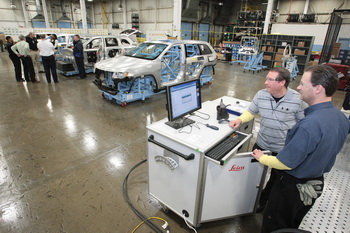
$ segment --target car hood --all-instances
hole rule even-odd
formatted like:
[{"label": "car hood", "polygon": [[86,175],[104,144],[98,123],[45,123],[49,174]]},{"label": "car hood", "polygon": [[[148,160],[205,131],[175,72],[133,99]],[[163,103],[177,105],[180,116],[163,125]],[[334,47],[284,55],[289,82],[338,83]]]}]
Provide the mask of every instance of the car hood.
[{"label": "car hood", "polygon": [[125,56],[116,56],[116,57],[100,61],[95,64],[95,68],[101,70],[111,72],[129,72],[129,76],[134,76],[140,73],[144,72],[145,69],[149,69],[155,66],[155,60],[148,60],[137,58]]}]

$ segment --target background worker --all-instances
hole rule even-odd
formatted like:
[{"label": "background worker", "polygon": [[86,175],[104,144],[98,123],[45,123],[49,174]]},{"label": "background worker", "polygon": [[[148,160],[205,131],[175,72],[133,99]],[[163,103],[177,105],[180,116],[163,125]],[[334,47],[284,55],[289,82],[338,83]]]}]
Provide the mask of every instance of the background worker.
[{"label": "background worker", "polygon": [[46,36],[44,35],[40,35],[41,41],[38,42],[38,48],[40,52],[40,56],[41,56],[47,81],[49,83],[51,83],[51,79],[50,70],[55,83],[58,83],[58,81],[56,69],[56,63],[54,53],[54,46],[51,42],[46,40]]},{"label": "background worker", "polygon": [[34,83],[38,83],[41,81],[37,81],[35,78],[35,73],[32,61],[30,54],[29,44],[25,41],[25,37],[22,35],[20,35],[19,38],[20,42],[19,42],[11,47],[11,49],[21,60],[23,65],[24,71],[25,79],[27,82],[31,81]]},{"label": "background worker", "polygon": [[30,55],[32,59],[33,64],[36,69],[36,73],[43,73],[45,72],[41,69],[40,60],[40,56],[39,51],[37,45],[38,42],[34,33],[32,32],[30,32],[28,36],[27,35],[26,40],[29,45],[30,51]]},{"label": "background worker", "polygon": [[338,88],[338,78],[337,73],[332,67],[322,65],[307,68],[297,89],[300,90],[301,99],[307,103],[309,107],[305,109],[305,118],[300,121],[288,132],[284,148],[278,153],[277,157],[264,155],[259,149],[254,150],[252,156],[264,164],[279,170],[278,175],[272,189],[263,219],[262,230],[263,233],[269,233],[276,230],[288,228],[298,228],[303,218],[313,205],[316,199],[321,195],[323,188],[323,174],[330,171],[334,164],[337,155],[342,148],[347,137],[350,132],[350,123],[344,114],[334,107],[332,103],[332,96]]},{"label": "background worker", "polygon": [[22,78],[22,73],[21,62],[20,58],[13,52],[11,48],[14,44],[13,38],[11,36],[7,36],[6,39],[7,41],[6,48],[9,54],[9,58],[10,58],[14,66],[15,72],[16,81],[18,82],[22,82],[26,81]]},{"label": "background worker", "polygon": [[75,35],[74,38],[74,43],[73,41],[74,46],[73,50],[73,54],[75,58],[75,61],[77,65],[79,72],[80,79],[82,79],[86,78],[84,63],[83,45],[80,39],[80,37],[79,35]]},{"label": "background worker", "polygon": [[0,44],[1,52],[4,52],[4,46],[6,42],[5,39],[5,35],[6,34],[0,33]]},{"label": "background worker", "polygon": [[[300,94],[294,90],[290,89],[288,86],[290,82],[290,74],[288,70],[283,68],[273,68],[267,73],[265,84],[265,89],[259,91],[255,96],[247,111],[235,120],[231,121],[229,125],[234,128],[238,128],[240,124],[250,121],[258,114],[261,116],[260,129],[258,133],[256,142],[253,147],[253,149],[267,150],[271,151],[273,156],[276,156],[279,151],[283,148],[287,132],[290,129],[300,120],[304,117],[303,109],[307,106],[300,99]],[[261,195],[257,211],[258,212],[262,211],[264,208],[268,199],[270,191],[276,177],[276,171],[272,168],[269,180]]]}]

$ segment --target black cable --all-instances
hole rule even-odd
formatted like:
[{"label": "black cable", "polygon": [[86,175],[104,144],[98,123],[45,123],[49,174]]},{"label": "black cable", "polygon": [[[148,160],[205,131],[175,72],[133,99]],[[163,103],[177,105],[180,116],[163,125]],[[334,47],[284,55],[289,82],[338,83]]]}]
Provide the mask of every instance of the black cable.
[{"label": "black cable", "polygon": [[126,176],[123,183],[123,195],[125,199],[131,208],[137,216],[149,226],[153,230],[158,233],[163,233],[163,230],[161,229],[156,225],[152,222],[139,211],[133,206],[129,197],[128,190],[128,184],[127,184],[129,176],[132,172],[134,170],[142,164],[146,162],[148,160],[146,159],[138,163],[130,169],[130,170]]},{"label": "black cable", "polygon": [[199,111],[196,111],[199,113],[207,116],[207,118],[201,117],[197,115],[194,113],[190,116],[195,116],[202,119],[207,120],[211,119],[210,118],[210,115]]}]

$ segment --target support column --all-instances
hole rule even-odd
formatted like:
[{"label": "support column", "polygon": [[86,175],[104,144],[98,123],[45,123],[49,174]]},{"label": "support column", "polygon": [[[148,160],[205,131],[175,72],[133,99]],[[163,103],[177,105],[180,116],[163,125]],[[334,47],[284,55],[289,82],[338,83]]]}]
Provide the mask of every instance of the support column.
[{"label": "support column", "polygon": [[174,5],[173,22],[173,29],[172,36],[177,37],[179,40],[181,37],[181,28],[182,4],[182,0],[174,0]]},{"label": "support column", "polygon": [[126,30],[127,28],[127,5],[126,0],[123,0],[123,22],[124,22],[123,26],[123,30]]},{"label": "support column", "polygon": [[43,10],[45,21],[46,28],[50,28],[49,17],[48,18],[48,13],[46,5],[46,0],[42,0]]},{"label": "support column", "polygon": [[307,14],[308,9],[309,5],[309,0],[306,0],[304,8],[303,14]]},{"label": "support column", "polygon": [[268,5],[267,7],[265,20],[263,34],[267,34],[269,30],[269,26],[271,21],[271,17],[273,8],[274,0],[270,0],[268,1]]},{"label": "support column", "polygon": [[[23,13],[25,23],[24,27],[25,25],[25,28],[28,28],[29,27],[28,22],[28,16],[27,12],[25,8],[26,7],[25,5],[25,1],[23,0],[21,0],[21,2]],[[30,27],[32,27],[31,25]]]},{"label": "support column", "polygon": [[82,19],[82,28],[83,34],[87,34],[87,24],[86,9],[85,0],[80,0],[81,15]]}]

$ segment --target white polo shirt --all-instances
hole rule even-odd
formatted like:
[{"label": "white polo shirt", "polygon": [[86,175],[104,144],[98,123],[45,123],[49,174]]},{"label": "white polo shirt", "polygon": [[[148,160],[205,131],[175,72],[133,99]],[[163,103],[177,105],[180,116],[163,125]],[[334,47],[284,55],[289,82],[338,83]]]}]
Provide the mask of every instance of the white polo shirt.
[{"label": "white polo shirt", "polygon": [[46,40],[40,40],[37,45],[38,48],[40,52],[40,56],[50,56],[54,54],[54,47],[52,43]]}]

